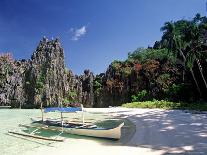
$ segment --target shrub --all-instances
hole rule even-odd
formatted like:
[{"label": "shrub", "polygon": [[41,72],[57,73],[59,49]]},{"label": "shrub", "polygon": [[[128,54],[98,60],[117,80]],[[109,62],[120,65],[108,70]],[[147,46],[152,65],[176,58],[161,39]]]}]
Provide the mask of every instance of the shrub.
[{"label": "shrub", "polygon": [[182,84],[172,84],[168,89],[166,92],[166,95],[171,99],[175,100],[179,100],[183,98],[184,97],[183,94],[184,85]]},{"label": "shrub", "polygon": [[149,93],[145,90],[140,91],[137,95],[133,95],[131,96],[132,102],[141,101],[143,101],[146,97],[148,94]]},{"label": "shrub", "polygon": [[185,110],[183,109],[192,110],[207,111],[207,103],[187,103],[177,102],[173,102],[162,100],[158,101],[160,100],[154,100],[152,101],[138,102],[134,102],[130,103],[122,104],[122,107],[131,108],[153,108],[170,109],[180,109]]},{"label": "shrub", "polygon": [[163,100],[153,100],[153,101],[137,102],[127,103],[122,105],[123,107],[132,108],[155,108],[170,109],[179,109],[180,106],[181,108],[181,103],[177,103]]},{"label": "shrub", "polygon": [[133,59],[138,60],[143,63],[144,62],[147,60],[152,60],[154,59],[159,60],[161,61],[166,60],[174,64],[176,61],[176,57],[171,53],[169,53],[167,49],[149,49],[139,48],[133,52],[128,54],[128,59]]},{"label": "shrub", "polygon": [[68,93],[63,100],[63,103],[65,104],[74,103],[72,102],[77,102],[77,95],[78,95],[76,91],[71,91],[73,90],[69,91]]},{"label": "shrub", "polygon": [[129,67],[126,67],[122,69],[122,72],[126,78],[128,76],[131,74],[131,70],[133,70]]},{"label": "shrub", "polygon": [[111,64],[111,65],[113,69],[117,70],[121,68],[123,62],[118,60],[114,60]]}]

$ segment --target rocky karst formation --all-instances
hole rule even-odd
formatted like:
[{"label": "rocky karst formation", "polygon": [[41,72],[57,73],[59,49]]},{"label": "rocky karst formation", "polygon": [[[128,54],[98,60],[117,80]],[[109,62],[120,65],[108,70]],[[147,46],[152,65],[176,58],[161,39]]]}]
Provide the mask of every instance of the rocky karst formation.
[{"label": "rocky karst formation", "polygon": [[[184,88],[193,89],[188,86],[183,88],[183,70],[182,64],[173,62],[169,56],[168,52],[164,49],[158,50],[146,49],[144,53],[140,51],[132,53],[126,61],[115,61],[110,64],[106,72],[95,76],[93,74],[90,70],[85,70],[83,75],[78,76],[73,74],[71,70],[66,68],[64,61],[64,51],[58,39],[48,41],[46,38],[43,38],[32,55],[31,60],[23,60],[17,61],[13,60],[10,54],[5,54],[0,56],[0,105],[11,105],[12,107],[33,108],[39,108],[42,102],[44,107],[53,106],[59,106],[63,104],[65,107],[69,103],[81,103],[86,107],[99,107],[118,106],[124,103],[132,101],[132,96],[135,95],[135,98],[140,96],[139,92],[143,93],[141,99],[161,99],[166,98],[171,99],[171,96],[179,100],[185,97],[180,90],[186,93],[188,91],[182,90]],[[161,58],[156,56],[161,54]]]},{"label": "rocky karst formation", "polygon": [[79,78],[80,82],[81,80],[82,86],[82,100],[81,100],[84,105],[87,106],[93,106],[94,102],[94,95],[93,86],[94,76],[92,72],[89,71],[91,70],[85,70],[84,73],[84,75],[81,75]]},{"label": "rocky karst formation", "polygon": [[6,54],[1,56],[0,57],[0,105],[11,105],[14,107],[18,106],[25,105],[27,96],[25,92],[25,74],[24,76],[25,70],[29,69],[30,63],[31,62],[22,60],[23,61],[15,61],[13,60],[11,55],[10,54]]},{"label": "rocky karst formation", "polygon": [[32,55],[31,60],[25,60],[17,61],[13,60],[10,54],[5,54],[0,57],[0,105],[10,105],[13,107],[21,107],[28,108],[39,107],[42,102],[44,107],[49,106],[58,106],[63,103],[70,102],[79,102],[83,103],[87,106],[91,106],[93,103],[93,85],[92,87],[93,80],[93,76],[91,72],[85,70],[85,74],[80,77],[73,75],[72,71],[68,70],[65,66],[64,61],[64,52],[62,48],[58,39],[53,40],[49,41],[45,37],[40,42],[37,48]]},{"label": "rocky karst formation", "polygon": [[39,106],[42,101],[44,106],[55,105],[59,105],[62,103],[62,99],[66,93],[67,89],[66,88],[66,81],[67,75],[65,74],[64,55],[63,49],[61,47],[59,40],[57,39],[49,41],[45,38],[43,38],[43,39],[39,44],[36,50],[33,54],[30,61],[31,65],[29,69],[25,71],[25,76],[26,82],[25,89],[28,95],[26,100],[30,103],[34,103],[35,105]]}]

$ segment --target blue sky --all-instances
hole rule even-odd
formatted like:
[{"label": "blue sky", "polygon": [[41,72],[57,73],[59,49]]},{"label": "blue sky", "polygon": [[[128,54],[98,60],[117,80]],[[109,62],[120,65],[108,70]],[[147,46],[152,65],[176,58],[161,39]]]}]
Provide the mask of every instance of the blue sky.
[{"label": "blue sky", "polygon": [[104,72],[110,63],[114,60],[123,60],[127,58],[127,53],[134,50],[139,47],[146,47],[153,44],[156,40],[159,40],[161,36],[160,27],[167,21],[182,19],[190,19],[197,13],[201,13],[201,15],[206,15],[206,4],[207,0],[0,0],[0,52],[11,52],[16,59],[28,59],[36,48],[40,39],[44,36],[50,38],[59,36],[65,52],[65,63],[68,68],[72,69],[75,74],[82,74],[84,69],[89,69],[95,73]]}]

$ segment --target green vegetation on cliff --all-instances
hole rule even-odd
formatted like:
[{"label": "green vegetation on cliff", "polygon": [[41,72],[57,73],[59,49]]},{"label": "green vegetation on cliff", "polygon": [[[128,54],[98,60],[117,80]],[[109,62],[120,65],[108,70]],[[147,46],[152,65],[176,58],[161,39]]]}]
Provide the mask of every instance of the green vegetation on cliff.
[{"label": "green vegetation on cliff", "polygon": [[77,92],[75,91],[69,91],[65,98],[64,98],[63,102],[67,107],[68,104],[78,102],[76,98],[77,98]]}]

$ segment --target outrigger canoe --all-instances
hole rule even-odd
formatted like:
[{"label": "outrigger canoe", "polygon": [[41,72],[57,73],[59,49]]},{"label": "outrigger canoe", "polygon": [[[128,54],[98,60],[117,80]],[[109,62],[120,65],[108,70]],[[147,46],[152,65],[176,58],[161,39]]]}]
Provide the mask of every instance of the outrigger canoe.
[{"label": "outrigger canoe", "polygon": [[[20,133],[12,131],[9,131],[9,133],[15,134],[23,136],[41,139],[45,140],[58,141],[63,141],[63,139],[51,138],[35,135],[36,131],[43,130],[56,131],[61,133],[57,135],[59,136],[63,133],[73,134],[78,135],[86,136],[103,138],[112,139],[120,139],[121,137],[121,129],[123,125],[124,127],[124,122],[119,125],[113,128],[100,128],[93,124],[88,124],[88,123],[84,121],[84,112],[82,104],[81,107],[68,107],[64,108],[60,107],[46,108],[44,110],[45,113],[50,112],[60,112],[61,114],[61,119],[44,119],[43,109],[41,105],[42,116],[42,120],[38,120],[32,119],[32,121],[31,125],[26,125],[22,124],[18,125],[21,127],[30,128],[34,128],[34,130],[29,134]],[[82,111],[82,121],[80,122],[73,122],[65,120],[63,120],[63,113],[75,112],[79,112],[77,111]]]},{"label": "outrigger canoe", "polygon": [[32,128],[41,129],[43,130],[58,131],[65,133],[79,135],[86,136],[103,138],[112,139],[120,139],[121,135],[121,129],[124,124],[125,123],[122,123],[118,126],[114,128],[100,128],[94,125],[83,125],[77,124],[63,123],[63,125],[62,126],[61,122],[55,121],[43,121],[45,122],[39,121],[35,121],[31,124],[33,125],[22,125],[20,124],[21,127]]}]

